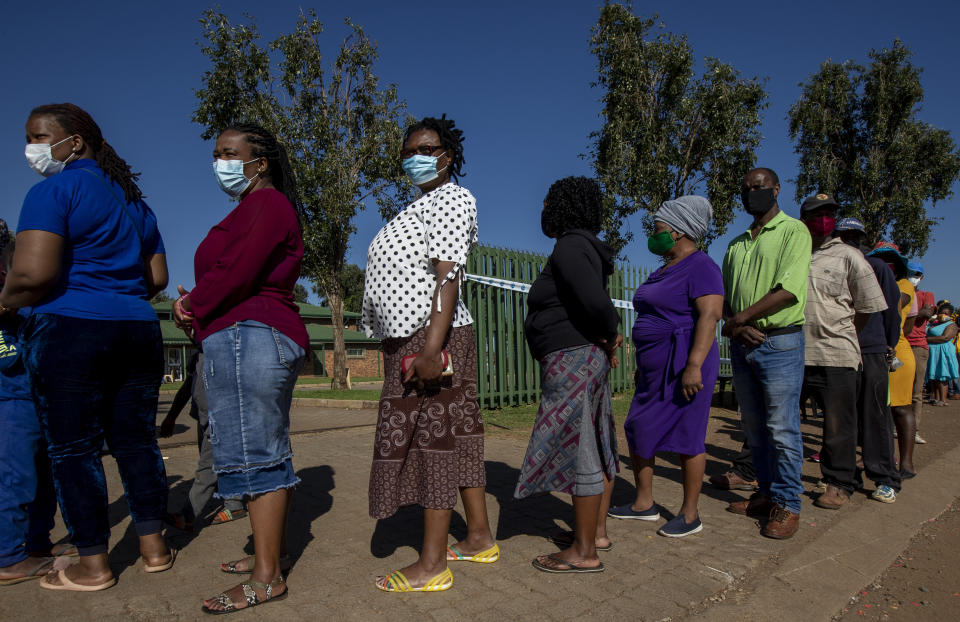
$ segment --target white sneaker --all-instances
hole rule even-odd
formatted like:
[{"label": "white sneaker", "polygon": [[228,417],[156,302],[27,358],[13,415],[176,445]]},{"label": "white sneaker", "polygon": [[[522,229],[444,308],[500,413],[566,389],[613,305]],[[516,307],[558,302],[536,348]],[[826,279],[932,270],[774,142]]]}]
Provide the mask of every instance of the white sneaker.
[{"label": "white sneaker", "polygon": [[915,444],[927,444],[927,441],[920,436],[919,433],[915,433]]},{"label": "white sneaker", "polygon": [[871,494],[871,498],[883,503],[894,503],[896,500],[896,493],[889,485],[881,485]]}]

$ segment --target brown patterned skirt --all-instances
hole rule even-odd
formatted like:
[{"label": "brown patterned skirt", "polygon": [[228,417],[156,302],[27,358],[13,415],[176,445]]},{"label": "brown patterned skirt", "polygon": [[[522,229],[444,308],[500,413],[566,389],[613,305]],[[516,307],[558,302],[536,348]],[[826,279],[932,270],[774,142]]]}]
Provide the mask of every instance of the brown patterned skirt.
[{"label": "brown patterned skirt", "polygon": [[485,487],[483,427],[476,386],[476,348],[472,325],[450,328],[444,347],[452,358],[454,374],[441,380],[439,389],[417,391],[415,387],[403,385],[400,370],[402,357],[420,352],[425,344],[425,328],[410,337],[383,340],[385,380],[381,395],[369,489],[369,513],[375,520],[390,517],[403,505],[417,504],[430,509],[452,509],[456,503],[459,487]]}]

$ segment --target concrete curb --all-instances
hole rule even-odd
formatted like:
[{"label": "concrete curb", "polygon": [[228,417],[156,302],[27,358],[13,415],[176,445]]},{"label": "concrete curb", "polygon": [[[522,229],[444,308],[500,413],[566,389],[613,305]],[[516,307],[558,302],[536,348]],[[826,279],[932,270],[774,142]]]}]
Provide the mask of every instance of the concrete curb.
[{"label": "concrete curb", "polygon": [[743,583],[744,591],[739,593],[728,592],[723,602],[711,605],[695,616],[700,620],[723,622],[730,620],[765,620],[786,615],[795,620],[829,620],[847,605],[851,596],[885,571],[926,522],[940,515],[951,502],[960,495],[960,480],[957,476],[960,459],[960,447],[955,447],[921,470],[916,477],[907,483],[909,494],[890,506],[868,501],[855,508],[838,511],[846,514],[814,541],[784,552],[769,572],[757,572],[751,585],[749,576]]},{"label": "concrete curb", "polygon": [[331,408],[354,409],[375,409],[379,407],[379,401],[373,400],[346,400],[319,398],[298,398],[294,397],[292,401],[292,407],[314,407]]}]

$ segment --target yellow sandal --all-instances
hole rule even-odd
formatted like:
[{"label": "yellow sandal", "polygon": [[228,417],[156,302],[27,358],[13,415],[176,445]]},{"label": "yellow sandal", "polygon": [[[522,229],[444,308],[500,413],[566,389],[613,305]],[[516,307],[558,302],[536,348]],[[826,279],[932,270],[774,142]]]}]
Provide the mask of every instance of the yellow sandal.
[{"label": "yellow sandal", "polygon": [[406,578],[399,570],[392,573],[385,578],[384,585],[381,585],[379,579],[376,583],[377,588],[383,591],[390,592],[434,592],[443,591],[451,588],[453,584],[453,575],[448,567],[444,571],[432,578],[425,584],[421,587],[413,587]]},{"label": "yellow sandal", "polygon": [[499,560],[500,554],[500,550],[496,542],[490,548],[472,555],[465,555],[459,551],[455,546],[448,546],[446,556],[447,561],[464,561],[482,563],[493,563]]}]

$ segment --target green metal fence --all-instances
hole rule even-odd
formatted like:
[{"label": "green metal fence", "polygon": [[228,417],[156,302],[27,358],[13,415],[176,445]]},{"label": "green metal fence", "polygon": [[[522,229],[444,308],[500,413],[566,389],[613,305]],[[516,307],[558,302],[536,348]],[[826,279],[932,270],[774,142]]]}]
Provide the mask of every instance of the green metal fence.
[{"label": "green metal fence", "polygon": [[[540,395],[539,365],[530,354],[524,339],[523,324],[526,313],[526,294],[466,280],[463,285],[463,297],[475,321],[478,358],[478,398],[482,407],[501,407],[538,402]],[[469,258],[466,267],[468,273],[528,284],[533,283],[546,263],[547,255],[481,245],[475,249]],[[615,392],[632,389],[635,365],[633,347],[629,337],[634,319],[633,309],[618,309],[621,317],[620,331],[624,338],[624,347],[620,353],[621,365],[610,374],[611,389]],[[619,263],[608,285],[612,299],[631,300],[636,289],[648,274],[650,270]]]}]

